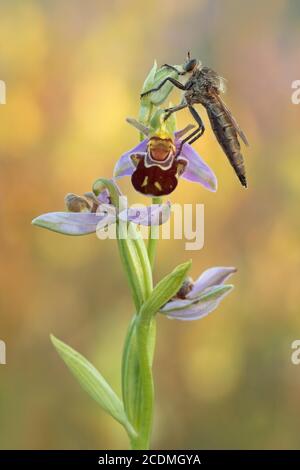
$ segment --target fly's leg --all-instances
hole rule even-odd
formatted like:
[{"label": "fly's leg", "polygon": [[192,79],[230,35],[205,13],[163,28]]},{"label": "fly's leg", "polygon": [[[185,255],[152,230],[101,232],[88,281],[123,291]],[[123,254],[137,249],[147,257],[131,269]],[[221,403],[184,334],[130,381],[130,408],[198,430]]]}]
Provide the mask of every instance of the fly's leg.
[{"label": "fly's leg", "polygon": [[184,75],[187,73],[184,71],[180,71],[173,66],[168,64],[165,64],[161,67],[165,67],[170,69],[171,70],[175,71],[175,72],[179,74],[177,75]]},{"label": "fly's leg", "polygon": [[199,132],[199,134],[198,134],[188,142],[190,145],[197,140],[202,136],[205,130],[204,126]]},{"label": "fly's leg", "polygon": [[171,114],[180,110],[183,109],[188,106],[186,103],[182,103],[177,106],[172,107],[164,110],[166,114],[164,116],[163,120],[165,121],[169,118]]},{"label": "fly's leg", "polygon": [[198,125],[198,127],[189,135],[184,139],[183,138],[182,144],[187,143],[191,144],[192,143],[200,137],[201,137],[205,130],[205,128],[202,120],[200,116],[197,112],[194,107],[190,105],[189,109],[191,113]]},{"label": "fly's leg", "polygon": [[205,129],[203,122],[200,116],[195,109],[191,106],[189,106],[189,109],[191,113],[198,125],[198,127],[189,135],[184,139],[182,140],[179,148],[177,154],[178,156],[181,152],[184,144],[187,143],[191,144],[201,137],[204,133]]},{"label": "fly's leg", "polygon": [[162,81],[158,86],[145,92],[140,95],[141,97],[142,98],[147,95],[153,92],[159,91],[166,82],[170,81],[173,85],[182,90],[186,90],[185,85],[182,84],[182,83],[175,79],[171,77],[168,77]]}]

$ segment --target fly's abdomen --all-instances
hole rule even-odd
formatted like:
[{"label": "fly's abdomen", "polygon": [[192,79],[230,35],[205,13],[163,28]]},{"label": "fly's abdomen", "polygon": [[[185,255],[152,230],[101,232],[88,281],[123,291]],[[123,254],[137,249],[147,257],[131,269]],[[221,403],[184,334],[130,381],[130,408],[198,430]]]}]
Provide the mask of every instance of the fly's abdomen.
[{"label": "fly's abdomen", "polygon": [[216,102],[206,106],[208,115],[212,128],[217,139],[239,179],[241,183],[244,187],[247,187],[246,173],[245,171],[244,160],[240,150],[240,145],[237,133],[232,122],[220,103]]}]

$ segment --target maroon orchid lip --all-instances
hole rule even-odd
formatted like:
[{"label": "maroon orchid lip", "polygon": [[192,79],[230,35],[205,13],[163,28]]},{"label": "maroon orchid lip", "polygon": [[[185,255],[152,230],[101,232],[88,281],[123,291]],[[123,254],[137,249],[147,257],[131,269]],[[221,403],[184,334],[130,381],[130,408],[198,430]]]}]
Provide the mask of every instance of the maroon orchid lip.
[{"label": "maroon orchid lip", "polygon": [[131,176],[131,180],[134,187],[137,191],[147,196],[158,197],[170,194],[176,188],[178,183],[177,176],[177,169],[178,163],[174,160],[170,169],[166,170],[162,169],[159,165],[153,165],[146,168],[143,157],[138,164],[136,169]]},{"label": "maroon orchid lip", "polygon": [[[204,162],[195,150],[188,144],[183,145],[180,155],[176,156],[176,160],[181,162],[180,168],[175,167],[175,156],[176,152],[180,147],[182,133],[184,130],[174,134],[174,144],[171,139],[147,138],[145,139],[135,147],[123,154],[117,162],[114,169],[114,177],[118,179],[127,176],[131,176],[133,185],[136,190],[147,196],[153,196],[169,194],[177,187],[179,176],[186,180],[200,184],[208,190],[215,192],[217,189],[217,180],[215,175],[208,165]],[[135,156],[140,156],[139,161],[145,160],[143,165],[136,161]],[[153,147],[154,141],[157,145],[157,153],[153,153]],[[156,166],[156,170],[149,170],[151,166]],[[166,153],[167,145],[170,145],[168,154]],[[172,151],[172,146],[175,144],[175,152]],[[183,166],[182,162],[187,162]]]}]

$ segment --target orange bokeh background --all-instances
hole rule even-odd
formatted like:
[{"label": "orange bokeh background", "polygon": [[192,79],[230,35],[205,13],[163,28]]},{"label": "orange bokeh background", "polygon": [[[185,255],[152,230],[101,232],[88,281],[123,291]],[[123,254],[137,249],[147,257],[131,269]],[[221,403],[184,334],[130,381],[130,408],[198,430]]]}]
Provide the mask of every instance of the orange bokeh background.
[{"label": "orange bokeh background", "polygon": [[[215,313],[199,322],[185,323],[159,318],[155,370],[157,402],[153,442],[154,448],[299,448],[300,370],[290,362],[292,340],[300,338],[300,247],[299,202],[300,190],[299,127],[300,107],[291,103],[291,82],[299,78],[300,3],[292,0],[256,0],[249,2],[212,0],[160,1],[57,1],[11,0],[0,5],[0,77],[7,85],[7,105],[0,105],[0,222],[0,337],[7,345],[7,365],[0,366],[0,448],[62,449],[123,448],[128,445],[124,431],[82,391],[58,357],[49,340],[49,334],[53,333],[86,355],[119,392],[122,344],[133,308],[114,241],[100,241],[94,236],[70,238],[30,226],[31,219],[44,212],[63,209],[63,199],[66,192],[84,193],[98,176],[111,176],[117,157],[137,143],[137,133],[125,121],[125,117],[138,115],[140,87],[154,60],[160,63],[182,63],[188,50],[228,80],[227,102],[249,138],[250,147],[244,151],[250,189],[242,189],[209,128],[205,112],[201,109],[208,130],[194,146],[218,176],[219,188],[215,194],[182,180],[171,198],[174,203],[205,203],[205,246],[201,251],[189,252],[184,250],[185,241],[160,241],[155,276],[158,280],[176,265],[193,257],[192,275],[196,277],[205,268],[217,265],[234,265],[239,269],[233,280],[236,288]],[[149,202],[135,193],[128,180],[121,183],[131,202]],[[187,111],[178,113],[179,128],[191,121]],[[170,98],[175,104],[180,98],[175,91]]]}]

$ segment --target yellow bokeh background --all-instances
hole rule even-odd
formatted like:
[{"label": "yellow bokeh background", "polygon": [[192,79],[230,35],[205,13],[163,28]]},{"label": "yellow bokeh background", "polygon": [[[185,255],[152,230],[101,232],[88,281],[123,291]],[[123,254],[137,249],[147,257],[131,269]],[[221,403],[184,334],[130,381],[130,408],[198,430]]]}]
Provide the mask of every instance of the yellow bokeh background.
[{"label": "yellow bokeh background", "polygon": [[[227,102],[249,138],[250,147],[244,150],[249,184],[248,191],[241,187],[211,131],[204,111],[206,133],[194,146],[218,176],[219,190],[214,194],[182,180],[171,198],[173,203],[205,203],[205,247],[198,252],[184,251],[185,240],[160,241],[154,279],[159,279],[176,265],[192,256],[194,278],[208,266],[233,265],[239,269],[234,278],[235,289],[215,313],[199,322],[185,323],[159,318],[155,364],[156,402],[153,448],[299,448],[300,389],[300,368],[291,363],[291,342],[300,337],[300,235],[299,212],[300,183],[299,132],[300,107],[291,103],[291,82],[299,78],[300,5],[297,0],[255,0],[251,2],[212,0],[187,0],[182,3],[169,0],[122,1],[10,0],[0,4],[0,79],[5,81],[7,89],[6,105],[0,105],[0,264],[0,337],[7,345],[7,365],[0,365],[0,449],[64,449],[125,448],[128,444],[124,431],[82,391],[61,362],[49,341],[49,334],[53,333],[86,355],[101,371],[116,390],[120,392],[120,364],[123,341],[133,308],[114,241],[100,241],[94,236],[71,238],[34,228],[29,222],[40,213],[63,209],[63,196],[70,191],[79,194],[89,190],[96,177],[111,176],[117,157],[137,143],[138,133],[124,121],[127,116],[137,117],[140,87],[154,60],[160,63],[183,63],[187,50],[228,79]],[[121,185],[131,202],[150,202],[135,193],[127,179]],[[179,127],[191,122],[189,114],[183,111],[178,114]],[[170,98],[175,104],[181,96],[175,91]]]}]

